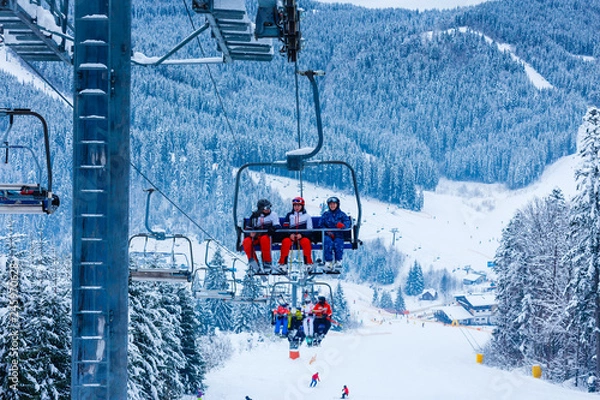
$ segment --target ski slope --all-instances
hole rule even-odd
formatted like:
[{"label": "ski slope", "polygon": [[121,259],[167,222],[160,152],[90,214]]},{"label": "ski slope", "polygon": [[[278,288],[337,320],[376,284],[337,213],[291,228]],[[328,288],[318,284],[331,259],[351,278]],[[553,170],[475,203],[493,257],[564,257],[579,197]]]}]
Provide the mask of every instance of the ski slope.
[{"label": "ski slope", "polygon": [[[400,399],[523,400],[541,399],[548,400],[573,400],[597,398],[591,394],[559,386],[531,377],[530,369],[512,372],[499,370],[476,362],[476,350],[490,338],[490,330],[462,327],[445,326],[439,323],[421,320],[415,317],[398,317],[370,306],[371,290],[359,285],[345,284],[344,288],[351,312],[364,322],[360,329],[343,332],[330,332],[319,348],[300,347],[300,359],[289,360],[287,339],[271,338],[250,351],[237,352],[224,368],[208,373],[206,381],[208,388],[204,400],[243,400],[246,395],[255,400],[323,400],[340,398],[343,385],[349,386],[351,400],[396,400]],[[318,371],[322,381],[314,388],[309,387],[311,375]],[[242,344],[245,337],[237,336]]]}]

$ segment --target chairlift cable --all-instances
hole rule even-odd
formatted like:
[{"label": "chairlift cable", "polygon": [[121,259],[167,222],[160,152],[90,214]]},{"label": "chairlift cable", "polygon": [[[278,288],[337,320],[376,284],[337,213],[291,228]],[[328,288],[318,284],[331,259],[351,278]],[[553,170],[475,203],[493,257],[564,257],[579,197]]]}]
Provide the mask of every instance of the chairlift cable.
[{"label": "chairlift cable", "polygon": [[[207,71],[213,86],[213,88],[217,98],[227,125],[230,132],[232,136],[234,146],[237,151],[237,153],[241,155],[240,141],[238,140],[234,131],[226,110],[224,103],[218,89],[216,81],[208,64],[205,64]],[[183,0],[184,5],[189,20],[193,30],[196,30],[191,13],[185,0]],[[203,57],[206,57],[205,52],[200,41],[198,37],[196,37],[196,42],[200,50]]]},{"label": "chairlift cable", "polygon": [[195,226],[202,232],[206,235],[205,236],[214,241],[218,246],[222,248],[235,259],[239,258],[237,254],[234,253],[221,243],[203,228],[186,212],[180,207],[168,196],[145,175],[141,170],[130,161],[131,167],[149,183],[152,187],[155,190],[159,193],[177,210]]},{"label": "chairlift cable", "polygon": [[40,73],[38,69],[37,69],[29,62],[26,59],[22,58],[21,59],[28,67],[32,69],[35,74],[41,79],[68,105],[73,109],[73,105],[70,100],[66,98],[64,94],[59,91],[49,80]]},{"label": "chairlift cable", "polygon": [[[239,259],[238,255],[234,253],[222,244],[203,228],[199,224],[174,202],[159,188],[136,166],[130,160],[131,167],[139,174],[158,192],[171,204],[180,212],[195,226],[209,238],[217,243],[218,246],[222,248],[236,259]],[[27,65],[46,83],[50,86],[50,88],[58,94],[67,104],[72,110],[75,106],[31,64],[24,60]],[[219,94],[216,88],[216,83],[213,78],[210,69],[208,71],[220,101],[226,120],[234,139],[234,143],[238,143],[228,118],[225,112],[224,106],[222,102]],[[204,52],[200,44],[199,44],[202,52]],[[188,11],[188,17],[189,15],[189,9]],[[186,9],[187,11],[187,4]]]}]

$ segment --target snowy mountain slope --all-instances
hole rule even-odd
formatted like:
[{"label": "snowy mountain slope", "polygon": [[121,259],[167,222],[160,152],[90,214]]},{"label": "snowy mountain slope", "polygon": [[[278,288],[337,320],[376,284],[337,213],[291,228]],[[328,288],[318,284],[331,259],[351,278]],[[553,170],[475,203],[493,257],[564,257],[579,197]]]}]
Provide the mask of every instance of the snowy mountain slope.
[{"label": "snowy mountain slope", "polygon": [[[488,36],[480,32],[470,30],[468,27],[461,27],[456,30],[460,33],[472,33],[483,37],[486,42],[491,45],[495,44],[499,51],[509,53],[511,58],[517,63],[522,65],[529,80],[538,90],[547,89],[552,89],[553,85],[548,82],[538,71],[529,64],[516,55],[514,51],[514,46],[509,44],[496,42]],[[430,31],[423,35],[429,39],[433,38],[433,32]],[[446,33],[451,33],[455,31],[454,28],[450,30],[446,31]]]},{"label": "snowy mountain slope", "polygon": [[[507,372],[475,363],[477,350],[491,336],[488,331],[462,327],[453,327],[411,318],[398,317],[370,307],[370,289],[348,283],[344,287],[351,311],[365,323],[361,329],[342,333],[331,332],[319,348],[300,347],[300,359],[294,360],[288,359],[288,341],[274,338],[248,352],[239,352],[221,369],[209,373],[206,382],[208,389],[204,400],[242,400],[246,395],[255,400],[322,400],[339,398],[343,384],[349,386],[351,399],[358,400],[438,399],[485,400],[507,399],[516,400],[544,399],[549,400],[565,400],[590,399],[592,395],[555,385],[530,377],[530,370]],[[310,376],[318,371],[322,381],[314,388],[309,388]]]},{"label": "snowy mountain slope", "polygon": [[[14,76],[22,83],[31,85],[53,98],[63,101],[65,100],[60,96],[45,82],[25,63],[8,48],[0,46],[0,70]],[[72,103],[72,95],[66,95],[65,97]]]},{"label": "snowy mountain slope", "polygon": [[[430,306],[407,297],[411,318],[398,317],[371,306],[372,290],[364,286],[343,282],[344,290],[352,316],[363,324],[360,329],[331,333],[320,348],[301,347],[299,360],[288,359],[288,341],[273,338],[249,351],[240,351],[221,369],[209,373],[206,382],[208,389],[205,399],[242,399],[247,395],[253,399],[316,400],[339,398],[342,385],[349,385],[352,399],[386,400],[409,399],[475,399],[479,400],[522,399],[570,400],[593,398],[590,394],[532,378],[530,367],[516,371],[503,371],[476,363],[476,355],[490,338],[490,331],[484,328],[453,327],[419,319],[417,315]],[[556,187],[560,188],[568,199],[575,193],[574,171],[577,165],[577,155],[562,159],[548,168],[540,181],[523,190],[509,191],[498,185],[442,181],[435,192],[426,192],[423,212],[412,212],[367,199],[362,199],[363,211],[362,239],[381,237],[392,240],[391,228],[398,228],[402,236],[396,242],[397,248],[423,263],[424,267],[449,268],[470,264],[477,269],[485,269],[486,262],[492,259],[503,227],[512,217],[515,211],[536,196],[545,197]],[[320,203],[335,192],[306,184],[304,191],[310,213],[317,214]],[[298,194],[297,182],[271,176],[270,183],[287,198]],[[341,195],[343,208],[356,216],[352,196]],[[309,389],[310,375],[318,371],[323,381],[315,388]],[[247,345],[244,337],[236,336],[241,348]]]},{"label": "snowy mountain slope", "polygon": [[[430,265],[435,269],[445,268],[449,270],[469,265],[476,269],[484,269],[489,261],[493,259],[503,228],[513,216],[515,211],[524,206],[535,197],[545,197],[555,188],[560,188],[567,199],[575,193],[574,171],[577,165],[578,155],[572,155],[561,159],[547,168],[541,179],[533,185],[519,190],[511,191],[498,184],[483,184],[442,180],[434,192],[426,191],[424,195],[424,206],[421,212],[415,212],[367,198],[361,198],[362,209],[361,240],[370,240],[381,237],[391,245],[394,236],[392,229],[397,228],[395,248],[409,256],[409,261],[416,258],[426,270]],[[319,216],[321,203],[334,194],[341,198],[341,209],[354,216],[358,213],[353,196],[304,183],[304,191],[308,212]],[[300,193],[297,182],[280,177],[271,176],[268,182],[286,198],[291,199]]]}]

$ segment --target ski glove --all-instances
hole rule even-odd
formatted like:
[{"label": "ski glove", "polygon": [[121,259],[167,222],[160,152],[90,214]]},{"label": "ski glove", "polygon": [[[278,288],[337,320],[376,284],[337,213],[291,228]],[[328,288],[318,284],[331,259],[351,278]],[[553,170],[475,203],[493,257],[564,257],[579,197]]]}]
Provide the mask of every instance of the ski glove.
[{"label": "ski glove", "polygon": [[336,225],[337,228],[340,229],[344,229],[345,227],[345,226],[342,222],[338,222]]}]

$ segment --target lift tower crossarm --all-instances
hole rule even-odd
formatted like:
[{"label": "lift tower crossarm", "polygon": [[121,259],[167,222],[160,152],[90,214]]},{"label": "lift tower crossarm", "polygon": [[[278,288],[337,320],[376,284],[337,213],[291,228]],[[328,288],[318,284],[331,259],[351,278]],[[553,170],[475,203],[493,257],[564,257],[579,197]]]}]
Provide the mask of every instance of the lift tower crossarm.
[{"label": "lift tower crossarm", "polygon": [[[70,38],[67,34],[67,17],[68,1],[63,2],[62,8],[58,7],[53,0],[46,1],[51,10],[38,6],[23,7],[18,0],[0,0],[0,25],[2,29],[0,34],[6,46],[10,48],[25,61],[63,61],[71,65],[72,60],[70,52],[66,45]],[[53,35],[61,39],[59,44],[53,39]],[[53,33],[59,31],[63,33]]]},{"label": "lift tower crossarm", "polygon": [[208,22],[188,36],[162,57],[148,57],[139,52],[135,52],[132,58],[132,63],[138,65],[147,66],[170,65],[208,64],[222,64],[224,61],[223,57],[212,57],[200,58],[186,59],[168,60],[171,56],[188,43],[197,37],[201,33],[210,28],[210,24]]},{"label": "lift tower crossarm", "polygon": [[272,39],[255,38],[254,33],[254,24],[248,19],[244,0],[193,0],[192,7],[194,11],[205,16],[207,22],[211,28],[211,32],[226,63],[236,60],[263,61],[272,61],[274,54]]}]

